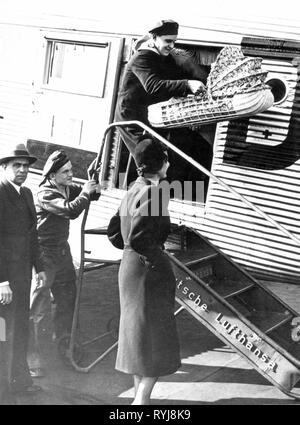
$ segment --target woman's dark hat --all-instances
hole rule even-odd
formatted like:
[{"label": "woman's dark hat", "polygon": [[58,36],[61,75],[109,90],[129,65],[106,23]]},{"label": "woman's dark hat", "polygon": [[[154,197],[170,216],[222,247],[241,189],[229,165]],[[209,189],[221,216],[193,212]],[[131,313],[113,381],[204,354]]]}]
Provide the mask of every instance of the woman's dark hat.
[{"label": "woman's dark hat", "polygon": [[44,184],[47,179],[50,175],[51,173],[55,173],[68,162],[69,162],[69,159],[66,153],[62,150],[57,150],[52,153],[48,158],[44,166],[42,174],[44,178],[40,185]]},{"label": "woman's dark hat", "polygon": [[154,34],[159,36],[164,35],[178,35],[178,31],[179,25],[178,23],[172,20],[162,20],[158,22],[149,30],[149,33]]},{"label": "woman's dark hat", "polygon": [[37,159],[36,157],[32,156],[31,156],[26,147],[24,143],[19,143],[14,146],[14,148],[11,148],[5,152],[5,153],[0,156],[0,165],[14,159],[19,158],[23,158],[28,159],[29,163],[30,164],[34,163]]},{"label": "woman's dark hat", "polygon": [[134,154],[135,161],[138,167],[138,172],[141,171],[153,174],[157,173],[162,167],[164,162],[166,161],[168,157],[166,153],[167,149],[164,145],[157,140],[153,139],[148,136],[143,136],[136,146]]}]

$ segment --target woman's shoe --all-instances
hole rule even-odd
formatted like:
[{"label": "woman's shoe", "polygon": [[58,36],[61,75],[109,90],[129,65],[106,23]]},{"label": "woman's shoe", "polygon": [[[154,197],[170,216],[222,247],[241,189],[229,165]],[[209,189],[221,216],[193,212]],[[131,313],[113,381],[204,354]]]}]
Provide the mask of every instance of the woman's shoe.
[{"label": "woman's shoe", "polygon": [[33,378],[37,378],[46,376],[45,375],[45,373],[43,368],[31,368],[30,371],[30,376]]}]

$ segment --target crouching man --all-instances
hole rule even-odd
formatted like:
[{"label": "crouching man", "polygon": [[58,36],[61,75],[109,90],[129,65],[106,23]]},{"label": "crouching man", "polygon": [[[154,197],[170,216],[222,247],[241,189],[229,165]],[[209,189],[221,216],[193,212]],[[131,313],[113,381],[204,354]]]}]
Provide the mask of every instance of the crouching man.
[{"label": "crouching man", "polygon": [[[47,285],[34,290],[32,294],[30,317],[33,331],[33,348],[29,357],[31,377],[44,377],[44,364],[41,354],[41,340],[45,327],[45,320],[50,303],[51,296],[56,306],[53,317],[54,331],[57,339],[66,333],[71,333],[72,321],[76,295],[76,275],[68,241],[70,220],[77,218],[86,207],[90,201],[99,198],[99,184],[94,180],[89,180],[82,186],[73,183],[72,164],[64,151],[59,150],[52,153],[46,161],[43,171],[43,178],[36,196],[36,203],[38,236],[47,278]],[[94,160],[88,170],[90,177],[93,172]]]}]

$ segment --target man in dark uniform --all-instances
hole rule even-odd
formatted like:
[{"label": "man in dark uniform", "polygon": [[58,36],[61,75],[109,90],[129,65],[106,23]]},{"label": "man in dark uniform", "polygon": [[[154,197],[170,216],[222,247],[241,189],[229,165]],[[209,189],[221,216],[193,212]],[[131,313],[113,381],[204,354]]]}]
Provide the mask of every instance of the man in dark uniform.
[{"label": "man in dark uniform", "polygon": [[[34,290],[31,305],[31,318],[33,326],[34,344],[29,358],[31,377],[40,377],[44,375],[44,367],[41,350],[41,341],[45,328],[45,320],[50,302],[50,295],[52,295],[55,306],[53,319],[55,335],[57,339],[71,331],[76,292],[76,278],[75,271],[68,241],[70,219],[77,218],[92,200],[99,199],[99,193],[95,193],[99,186],[95,180],[89,180],[82,186],[72,183],[73,174],[71,162],[63,150],[59,150],[52,153],[46,161],[43,171],[44,178],[36,195],[36,206],[38,226],[38,238],[41,246],[47,279],[47,285]],[[94,160],[88,171],[90,178],[93,171]]]},{"label": "man in dark uniform", "polygon": [[[179,27],[178,23],[171,20],[161,20],[150,29],[148,35],[143,38],[144,42],[139,44],[138,48],[127,64],[118,97],[116,109],[115,120],[119,122],[137,120],[151,127],[148,117],[148,107],[156,103],[166,101],[174,97],[185,97],[190,94],[198,94],[206,91],[205,84],[208,72],[191,59],[186,57],[177,49],[177,55],[173,54]],[[153,129],[167,139],[174,145],[206,167],[210,169],[212,157],[212,148],[200,134],[188,128],[167,129],[163,128]],[[205,174],[201,173],[178,155],[170,151],[169,153],[171,165],[168,175],[169,181],[178,180],[184,185],[184,181],[205,181],[207,187],[208,181]],[[118,130],[130,153],[134,156],[134,149],[144,131],[139,127],[131,124],[124,126],[119,126]],[[135,165],[131,164],[128,177],[129,184],[135,175]],[[196,200],[196,188],[194,182],[193,189],[193,199]]]},{"label": "man in dark uniform", "polygon": [[27,354],[30,296],[30,291],[32,276],[32,267],[36,272],[37,287],[46,282],[46,278],[40,256],[38,244],[36,225],[36,215],[31,190],[22,186],[27,177],[30,165],[37,159],[30,155],[24,144],[19,144],[11,151],[0,157],[0,164],[3,174],[3,178],[0,184],[0,309],[1,326],[0,351],[0,404],[7,404],[13,401],[11,394],[33,394],[42,389],[37,386],[33,385],[26,358]]},{"label": "man in dark uniform", "polygon": [[[159,102],[166,101],[173,97],[185,96],[205,90],[205,87],[202,81],[204,77],[203,73],[199,71],[187,69],[177,63],[171,52],[174,48],[178,33],[179,26],[177,22],[170,20],[162,20],[155,24],[149,31],[149,37],[144,39],[147,40],[140,45],[135,53],[131,58],[126,67],[118,96],[115,120],[120,122],[125,121],[137,120],[151,127],[148,118],[148,106]],[[131,154],[133,154],[136,145],[143,131],[142,129],[134,125],[130,125],[125,127],[118,127],[119,132]]]}]

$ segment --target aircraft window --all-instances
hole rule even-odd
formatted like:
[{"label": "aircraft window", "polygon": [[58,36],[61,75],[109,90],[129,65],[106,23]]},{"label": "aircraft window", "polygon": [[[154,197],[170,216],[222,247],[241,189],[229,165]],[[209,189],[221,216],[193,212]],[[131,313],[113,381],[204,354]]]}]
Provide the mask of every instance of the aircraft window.
[{"label": "aircraft window", "polygon": [[288,87],[286,82],[281,78],[274,78],[267,79],[266,84],[271,87],[271,91],[274,97],[274,104],[276,105],[282,103],[286,98],[288,94]]},{"label": "aircraft window", "polygon": [[46,66],[44,80],[44,84],[51,89],[100,97],[104,96],[104,90],[109,48],[108,43],[98,44],[89,44],[59,40],[47,39],[47,53]]}]

